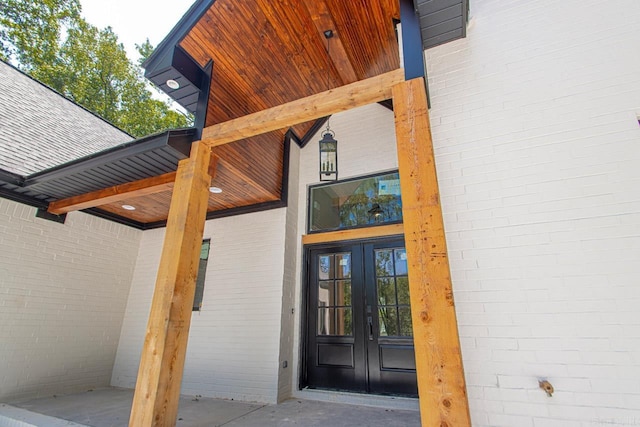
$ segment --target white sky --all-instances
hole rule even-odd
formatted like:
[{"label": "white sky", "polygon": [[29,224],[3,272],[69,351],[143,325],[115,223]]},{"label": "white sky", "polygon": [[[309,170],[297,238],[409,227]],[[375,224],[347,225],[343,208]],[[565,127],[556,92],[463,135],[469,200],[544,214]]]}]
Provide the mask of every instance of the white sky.
[{"label": "white sky", "polygon": [[196,0],[81,0],[82,14],[88,22],[101,29],[107,26],[111,26],[125,47],[131,59],[135,61],[138,57],[134,44],[141,44],[148,37],[153,46],[157,46],[177,23],[184,14]]}]

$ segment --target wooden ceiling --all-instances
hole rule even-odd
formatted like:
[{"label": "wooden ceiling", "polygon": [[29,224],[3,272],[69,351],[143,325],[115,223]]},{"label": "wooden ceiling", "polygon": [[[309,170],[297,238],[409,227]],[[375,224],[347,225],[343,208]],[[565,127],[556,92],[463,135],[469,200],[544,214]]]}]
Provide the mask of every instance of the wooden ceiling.
[{"label": "wooden ceiling", "polygon": [[[398,42],[394,27],[400,15],[398,0],[216,0],[179,42],[179,46],[203,68],[212,60],[213,68],[206,115],[205,127],[249,114],[400,68]],[[218,159],[218,166],[212,184],[224,190],[221,194],[210,194],[209,211],[216,212],[280,201],[284,193],[283,183],[286,179],[284,142],[287,128],[213,148],[213,153]],[[165,191],[102,205],[96,208],[145,224],[158,223],[167,219],[171,189]],[[302,139],[313,128],[310,122],[292,127],[297,138]],[[137,210],[127,211],[122,208],[123,203],[135,206]],[[332,30],[334,36],[328,40],[324,35],[325,30]]]}]

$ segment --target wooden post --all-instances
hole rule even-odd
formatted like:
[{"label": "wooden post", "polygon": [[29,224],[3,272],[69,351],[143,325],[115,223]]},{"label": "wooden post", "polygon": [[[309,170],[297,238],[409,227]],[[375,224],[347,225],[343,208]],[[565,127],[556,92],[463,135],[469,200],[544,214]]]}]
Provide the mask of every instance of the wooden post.
[{"label": "wooden post", "polygon": [[464,427],[471,426],[464,376],[450,274],[429,121],[424,79],[416,78],[393,86],[393,97],[405,237],[409,271],[410,295],[422,427]]},{"label": "wooden post", "polygon": [[211,179],[209,175],[210,149],[200,142],[192,144],[191,157],[179,163],[167,222],[166,233],[139,369],[130,420],[129,427],[175,426],[195,289],[210,183]]}]

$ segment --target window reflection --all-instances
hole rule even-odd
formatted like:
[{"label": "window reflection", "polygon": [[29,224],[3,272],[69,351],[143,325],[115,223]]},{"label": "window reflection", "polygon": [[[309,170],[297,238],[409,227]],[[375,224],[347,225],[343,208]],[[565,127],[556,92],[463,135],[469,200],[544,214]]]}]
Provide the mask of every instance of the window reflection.
[{"label": "window reflection", "polygon": [[309,231],[333,230],[360,226],[384,224],[402,221],[402,208],[399,178],[398,173],[387,173],[381,175],[312,187],[310,191],[310,211]]},{"label": "window reflection", "polygon": [[411,320],[408,273],[406,251],[403,247],[394,249],[380,249],[375,251],[375,270],[377,287],[379,335],[389,337],[396,336],[409,337],[413,335]]},{"label": "window reflection", "polygon": [[351,254],[347,252],[336,254],[318,255],[318,306],[317,335],[353,335],[352,309],[351,264]]},{"label": "window reflection", "polygon": [[352,308],[343,307],[341,308],[318,308],[318,335],[353,335],[352,326]]}]

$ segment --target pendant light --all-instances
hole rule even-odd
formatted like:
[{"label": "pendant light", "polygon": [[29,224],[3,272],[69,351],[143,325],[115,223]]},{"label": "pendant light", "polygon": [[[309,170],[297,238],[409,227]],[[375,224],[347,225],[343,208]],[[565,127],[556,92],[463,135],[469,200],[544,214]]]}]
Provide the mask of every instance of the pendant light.
[{"label": "pendant light", "polygon": [[[338,177],[337,162],[337,141],[335,138],[335,133],[330,128],[329,118],[327,118],[326,127],[322,138],[319,142],[319,161],[320,181],[336,181]],[[327,40],[327,90],[330,89],[330,40],[334,35],[332,30],[324,30],[324,35]]]}]

